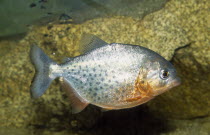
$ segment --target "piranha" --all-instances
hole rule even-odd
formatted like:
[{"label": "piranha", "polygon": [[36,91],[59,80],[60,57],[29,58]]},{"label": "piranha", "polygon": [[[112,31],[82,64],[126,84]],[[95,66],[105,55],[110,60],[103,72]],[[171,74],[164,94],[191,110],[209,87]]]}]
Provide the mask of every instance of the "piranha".
[{"label": "piranha", "polygon": [[109,44],[95,36],[87,34],[82,39],[80,45],[80,51],[82,55],[74,57],[68,58],[62,64],[58,64],[50,58],[36,45],[32,45],[30,52],[31,60],[35,67],[36,72],[31,87],[31,94],[32,98],[39,98],[46,90],[54,79],[59,77],[62,85],[65,89],[71,101],[72,109],[73,113],[77,113],[83,110],[88,104],[92,104],[108,110],[114,110],[134,107],[144,103],[152,99],[156,96],[180,84],[180,78],[176,76],[176,71],[173,65],[157,53],[151,50],[141,46],[117,43],[113,43]]}]

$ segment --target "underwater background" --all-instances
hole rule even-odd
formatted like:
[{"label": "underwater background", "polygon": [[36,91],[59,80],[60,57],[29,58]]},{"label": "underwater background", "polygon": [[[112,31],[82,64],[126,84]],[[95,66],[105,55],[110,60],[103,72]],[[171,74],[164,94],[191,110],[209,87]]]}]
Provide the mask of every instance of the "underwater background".
[{"label": "underwater background", "polygon": [[[210,135],[210,25],[210,0],[20,0],[16,1],[8,0],[0,0],[0,111],[0,135],[108,135],[206,135]],[[40,47],[55,60],[61,62],[64,57],[71,57],[80,55],[77,46],[83,33],[89,33],[97,36],[109,43],[120,43],[140,45],[148,48],[158,53],[174,64],[182,81],[182,84],[155,98],[147,103],[134,108],[114,111],[101,112],[100,108],[89,105],[85,110],[78,114],[71,114],[71,103],[65,93],[60,86],[59,79],[55,80],[45,94],[37,100],[31,99],[30,94],[30,86],[35,70],[30,61],[29,54],[30,45],[35,43]]]}]

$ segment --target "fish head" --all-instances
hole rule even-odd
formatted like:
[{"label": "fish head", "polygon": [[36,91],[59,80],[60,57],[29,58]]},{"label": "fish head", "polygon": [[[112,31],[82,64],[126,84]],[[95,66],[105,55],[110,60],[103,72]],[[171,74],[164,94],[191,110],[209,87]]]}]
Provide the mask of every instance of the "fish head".
[{"label": "fish head", "polygon": [[147,63],[145,67],[141,69],[138,76],[141,81],[137,81],[139,82],[138,84],[139,86],[143,86],[141,83],[143,82],[145,86],[146,83],[147,87],[145,88],[149,88],[150,97],[151,96],[156,96],[176,86],[180,85],[181,81],[177,74],[175,67],[169,62],[166,60],[164,59],[160,61],[153,61],[149,63]]}]

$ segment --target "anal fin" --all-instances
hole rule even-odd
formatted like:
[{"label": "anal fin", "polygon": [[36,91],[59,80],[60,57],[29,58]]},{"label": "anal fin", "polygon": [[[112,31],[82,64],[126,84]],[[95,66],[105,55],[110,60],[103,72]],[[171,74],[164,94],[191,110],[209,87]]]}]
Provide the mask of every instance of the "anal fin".
[{"label": "anal fin", "polygon": [[114,109],[110,108],[101,108],[101,111],[104,112],[110,111]]},{"label": "anal fin", "polygon": [[89,103],[82,98],[75,90],[76,89],[72,88],[69,82],[69,81],[64,78],[61,79],[62,84],[62,88],[66,91],[68,96],[69,96],[71,103],[72,109],[72,113],[75,113],[73,114],[81,112]]}]

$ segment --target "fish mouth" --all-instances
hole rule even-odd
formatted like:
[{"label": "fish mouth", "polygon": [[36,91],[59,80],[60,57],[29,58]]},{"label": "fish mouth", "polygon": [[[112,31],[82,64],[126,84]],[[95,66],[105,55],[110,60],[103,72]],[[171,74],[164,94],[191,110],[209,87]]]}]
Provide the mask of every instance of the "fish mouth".
[{"label": "fish mouth", "polygon": [[178,77],[176,78],[171,82],[169,87],[167,87],[168,90],[172,88],[180,85],[181,83],[181,79]]},{"label": "fish mouth", "polygon": [[173,80],[172,85],[172,87],[175,87],[181,84],[181,80],[178,76],[177,78]]},{"label": "fish mouth", "polygon": [[163,88],[160,90],[155,90],[155,93],[154,91],[153,96],[156,96],[161,94],[171,89],[172,88],[177,86],[181,84],[181,79],[178,77],[173,80],[172,81],[170,84],[170,86],[168,86],[164,88]]}]

